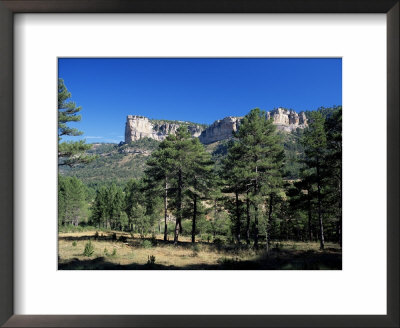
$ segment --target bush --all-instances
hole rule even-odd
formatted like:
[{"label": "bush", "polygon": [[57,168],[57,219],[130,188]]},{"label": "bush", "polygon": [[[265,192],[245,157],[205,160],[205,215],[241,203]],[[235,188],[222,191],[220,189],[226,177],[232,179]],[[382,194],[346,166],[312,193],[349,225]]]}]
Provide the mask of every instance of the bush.
[{"label": "bush", "polygon": [[142,240],[141,245],[142,247],[147,249],[148,248],[152,248],[153,245],[151,241],[147,240]]},{"label": "bush", "polygon": [[212,238],[211,234],[204,234],[201,236],[201,240],[209,243]]},{"label": "bush", "polygon": [[151,266],[155,264],[156,259],[155,256],[151,255],[149,255],[148,258],[147,264]]},{"label": "bush", "polygon": [[229,265],[234,265],[240,262],[239,258],[238,257],[234,258],[232,258],[222,257],[217,260],[217,264],[218,263],[222,265],[226,265],[231,266]]},{"label": "bush", "polygon": [[99,237],[99,234],[97,230],[94,236],[94,238],[96,241]]},{"label": "bush", "polygon": [[72,246],[75,246],[73,247],[77,246],[77,242],[75,241],[73,241],[72,244]]},{"label": "bush", "polygon": [[88,243],[86,243],[83,254],[84,256],[88,257],[92,256],[94,252],[94,248],[90,240]]},{"label": "bush", "polygon": [[113,257],[116,256],[117,252],[117,250],[118,249],[114,248],[112,254],[109,256]]}]

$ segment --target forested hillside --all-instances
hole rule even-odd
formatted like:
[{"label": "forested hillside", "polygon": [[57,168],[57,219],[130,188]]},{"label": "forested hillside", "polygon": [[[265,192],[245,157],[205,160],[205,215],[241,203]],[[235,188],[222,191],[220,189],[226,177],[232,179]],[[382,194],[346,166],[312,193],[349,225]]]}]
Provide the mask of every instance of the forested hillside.
[{"label": "forested hillside", "polygon": [[176,135],[171,135],[161,142],[149,139],[142,139],[128,145],[96,144],[88,153],[97,157],[90,163],[60,170],[59,189],[59,221],[61,232],[69,226],[90,225],[99,229],[109,229],[136,232],[144,236],[162,232],[166,241],[169,233],[177,244],[180,235],[190,235],[193,243],[198,236],[202,240],[213,240],[224,243],[243,243],[270,248],[273,241],[290,240],[318,240],[323,250],[325,241],[341,243],[341,107],[307,113],[310,123],[308,128],[290,133],[278,132],[272,122],[265,118],[265,113],[256,108],[247,115],[233,139],[205,146],[196,138],[192,138],[184,127],[179,128]]}]

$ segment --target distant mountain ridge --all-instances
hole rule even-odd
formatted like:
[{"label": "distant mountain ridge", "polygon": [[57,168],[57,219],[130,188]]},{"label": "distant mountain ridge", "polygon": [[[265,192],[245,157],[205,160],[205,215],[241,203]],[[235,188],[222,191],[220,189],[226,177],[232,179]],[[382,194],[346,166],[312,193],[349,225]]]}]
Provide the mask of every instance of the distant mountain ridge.
[{"label": "distant mountain ridge", "polygon": [[[238,117],[230,116],[216,121],[211,125],[207,127],[203,124],[199,124],[191,122],[163,120],[152,120],[146,117],[137,115],[128,115],[125,127],[125,143],[130,143],[145,138],[149,138],[160,141],[164,140],[169,134],[175,134],[177,130],[181,126],[187,126],[189,131],[193,137],[198,137],[203,144],[207,144],[231,138],[233,132],[237,131],[243,117]],[[273,122],[279,130],[289,132],[299,128],[303,129],[308,126],[307,119],[305,112],[298,113],[292,110],[286,109],[280,107],[265,113],[268,119],[272,118]]]}]

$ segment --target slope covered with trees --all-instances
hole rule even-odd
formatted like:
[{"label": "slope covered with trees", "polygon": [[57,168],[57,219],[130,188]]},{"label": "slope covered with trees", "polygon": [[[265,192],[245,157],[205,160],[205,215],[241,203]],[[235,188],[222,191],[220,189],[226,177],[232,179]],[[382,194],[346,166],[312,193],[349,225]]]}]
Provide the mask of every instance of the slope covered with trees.
[{"label": "slope covered with trees", "polygon": [[[318,241],[322,250],[327,242],[341,243],[342,218],[341,207],[341,106],[313,112],[309,114],[309,127],[302,132],[296,131],[288,137],[281,134],[261,110],[255,109],[248,113],[231,141],[215,146],[211,152],[195,138],[191,138],[185,127],[179,128],[176,135],[169,135],[162,143],[139,140],[144,144],[119,146],[103,145],[93,149],[92,153],[104,158],[104,162],[97,162],[103,176],[103,182],[86,188],[77,178],[60,178],[59,191],[59,222],[61,231],[70,224],[92,225],[95,229],[110,229],[137,233],[144,237],[162,233],[165,241],[172,240],[178,245],[181,235],[189,236],[193,244],[200,240],[218,244],[250,246],[255,249],[263,248],[268,252],[283,240]],[[125,176],[119,180],[114,174],[114,167],[107,166],[107,160],[113,156],[125,158],[126,154],[132,154],[132,160],[139,153],[140,162],[129,162],[124,172]],[[79,210],[75,215],[65,207],[67,196],[72,194]],[[89,171],[93,168],[97,160],[84,166]],[[85,185],[90,185],[82,174]],[[102,156],[103,151],[113,155]]]}]

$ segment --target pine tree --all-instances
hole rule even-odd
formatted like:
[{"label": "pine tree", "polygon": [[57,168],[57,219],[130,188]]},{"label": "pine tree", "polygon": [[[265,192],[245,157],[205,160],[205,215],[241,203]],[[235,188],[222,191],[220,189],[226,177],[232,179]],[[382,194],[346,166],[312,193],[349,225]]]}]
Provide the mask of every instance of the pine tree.
[{"label": "pine tree", "polygon": [[75,103],[70,100],[71,94],[67,89],[64,83],[63,79],[58,79],[58,142],[59,140],[58,150],[59,166],[64,165],[72,166],[78,164],[83,164],[91,162],[96,157],[86,154],[86,151],[90,149],[91,145],[86,144],[84,140],[73,142],[71,141],[61,142],[63,136],[78,136],[84,133],[78,129],[69,127],[68,123],[81,121],[81,115],[77,114],[81,111],[81,107],[77,107]]},{"label": "pine tree", "polygon": [[103,186],[101,188],[96,191],[96,194],[92,210],[92,219],[93,223],[99,227],[107,228],[108,216],[107,192],[107,187]]},{"label": "pine tree", "polygon": [[187,178],[187,194],[190,200],[191,198],[192,216],[192,243],[195,243],[196,225],[196,221],[199,214],[199,202],[206,197],[212,185],[213,177],[211,155],[205,151],[204,147],[196,137],[191,139],[192,144],[191,153],[187,154],[189,158],[188,160],[187,173],[185,174]]},{"label": "pine tree", "polygon": [[144,186],[142,182],[143,181],[131,179],[126,185],[124,190],[125,194],[125,211],[127,215],[128,219],[128,229],[133,232],[134,228],[133,225],[135,220],[134,220],[137,214],[137,208],[139,205],[143,206],[145,199],[143,191]]},{"label": "pine tree", "polygon": [[[256,108],[244,117],[238,131],[234,134],[238,144],[237,152],[240,154],[240,165],[243,169],[243,178],[247,180],[246,185],[250,187],[246,193],[248,198],[248,203],[252,203],[254,220],[254,246],[257,250],[259,239],[259,221],[262,217],[262,206],[266,198],[269,197],[270,208],[269,217],[272,215],[272,197],[277,194],[278,190],[282,183],[282,172],[284,155],[281,137],[277,134],[276,129],[271,120],[268,120],[265,112]],[[269,243],[268,236],[268,227],[266,230],[267,248]],[[249,213],[249,207],[246,212]],[[269,226],[267,221],[266,227]]]},{"label": "pine tree", "polygon": [[[233,212],[236,240],[240,245],[241,237],[241,230],[242,202],[240,198],[241,194],[246,192],[248,185],[246,185],[244,162],[241,161],[241,156],[242,154],[238,143],[231,141],[228,147],[228,154],[224,160],[220,174],[222,178],[222,184],[224,185],[223,192],[226,193],[234,193],[235,196],[234,205],[230,212]],[[248,216],[248,222],[246,228],[246,239],[249,244],[250,241],[249,237],[250,233],[250,217]],[[227,200],[229,206],[230,201],[229,196]]]},{"label": "pine tree", "polygon": [[321,112],[316,111],[311,113],[311,117],[309,126],[306,130],[303,137],[302,142],[305,148],[305,163],[312,171],[315,177],[317,188],[317,200],[318,214],[319,228],[320,248],[324,250],[324,228],[322,210],[322,199],[323,195],[322,192],[324,173],[323,171],[327,144],[326,134],[324,126],[325,120]]},{"label": "pine tree", "polygon": [[175,163],[174,159],[175,153],[174,146],[176,139],[174,135],[169,135],[165,140],[161,142],[157,150],[153,152],[149,159],[146,163],[148,167],[145,171],[145,181],[150,192],[163,198],[164,204],[164,241],[167,241],[168,227],[167,218],[168,220],[169,203],[168,201],[171,196],[168,191],[172,188],[175,169]]},{"label": "pine tree", "polygon": [[337,239],[341,247],[342,244],[342,170],[342,108],[341,106],[334,109],[334,111],[331,116],[326,119],[325,124],[327,143],[327,153],[325,157],[325,166],[328,174],[326,174],[330,191],[328,193],[330,197],[329,208],[336,210],[337,224]]},{"label": "pine tree", "polygon": [[196,147],[187,128],[188,127],[180,126],[176,132],[176,137],[171,155],[171,166],[175,176],[175,190],[176,190],[174,202],[176,217],[174,240],[175,246],[178,242],[179,235],[182,231],[183,205],[185,190],[188,186],[188,182],[191,174],[194,174],[190,169],[191,165],[195,159]]},{"label": "pine tree", "polygon": [[59,176],[58,193],[59,204],[58,209],[58,215],[59,225],[66,225],[71,224],[76,226],[87,216],[86,188],[82,182],[75,177],[67,177]]}]

